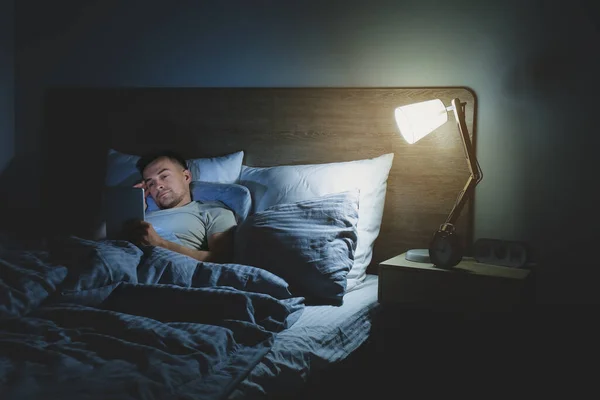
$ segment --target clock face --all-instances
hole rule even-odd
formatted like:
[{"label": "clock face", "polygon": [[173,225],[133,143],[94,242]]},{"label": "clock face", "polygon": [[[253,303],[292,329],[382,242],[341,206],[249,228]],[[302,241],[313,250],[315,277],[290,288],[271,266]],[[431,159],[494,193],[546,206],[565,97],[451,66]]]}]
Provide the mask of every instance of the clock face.
[{"label": "clock face", "polygon": [[447,237],[443,236],[437,235],[434,239],[430,250],[435,253],[434,259],[438,262],[444,265],[449,263],[453,253],[452,249],[452,245]]},{"label": "clock face", "polygon": [[429,249],[430,257],[433,264],[439,267],[446,268],[456,266],[462,258],[462,253],[459,239],[455,233],[451,233],[440,231],[438,231],[434,236]]}]

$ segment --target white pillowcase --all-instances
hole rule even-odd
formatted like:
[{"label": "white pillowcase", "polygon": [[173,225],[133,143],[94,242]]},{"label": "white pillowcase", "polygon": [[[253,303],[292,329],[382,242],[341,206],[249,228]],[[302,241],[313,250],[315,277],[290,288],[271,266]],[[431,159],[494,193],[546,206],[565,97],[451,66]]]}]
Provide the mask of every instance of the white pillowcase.
[{"label": "white pillowcase", "polygon": [[243,165],[240,177],[240,183],[249,189],[252,197],[253,213],[262,211],[274,205],[301,201],[330,194],[356,189],[360,190],[359,203],[358,240],[354,263],[347,277],[347,291],[365,279],[367,268],[371,261],[374,242],[379,233],[382,219],[389,172],[391,168],[394,154],[389,153],[375,158],[345,162],[318,164],[278,166],[274,167],[250,167]]},{"label": "white pillowcase", "polygon": [[[190,159],[186,160],[194,181],[198,181],[222,183],[237,183],[239,178],[244,154],[243,150],[231,154],[219,157]],[[136,167],[136,163],[141,156],[126,154],[110,148],[107,158],[107,166],[105,182],[105,186],[131,186],[141,181],[141,176]]]}]

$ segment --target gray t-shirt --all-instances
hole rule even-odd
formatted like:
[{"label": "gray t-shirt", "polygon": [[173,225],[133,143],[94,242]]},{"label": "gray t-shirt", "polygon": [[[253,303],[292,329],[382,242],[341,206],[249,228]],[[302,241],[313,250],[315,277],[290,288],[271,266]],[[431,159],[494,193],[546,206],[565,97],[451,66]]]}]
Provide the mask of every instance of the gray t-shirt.
[{"label": "gray t-shirt", "polygon": [[180,240],[182,245],[198,250],[208,250],[208,238],[215,233],[223,232],[236,225],[236,220],[233,212],[217,202],[207,202],[193,201],[185,206],[168,209],[154,211],[146,213],[145,220],[151,223],[155,229],[159,229],[167,232],[171,232]]}]

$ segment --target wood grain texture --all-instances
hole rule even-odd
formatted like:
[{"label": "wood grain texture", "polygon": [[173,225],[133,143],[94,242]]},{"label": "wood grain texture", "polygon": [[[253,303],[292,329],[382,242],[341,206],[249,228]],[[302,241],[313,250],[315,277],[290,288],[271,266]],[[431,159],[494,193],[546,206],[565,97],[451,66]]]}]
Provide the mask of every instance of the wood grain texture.
[{"label": "wood grain texture", "polygon": [[[448,215],[468,176],[468,170],[456,122],[450,113],[448,123],[414,145],[407,144],[398,132],[394,118],[394,109],[402,105],[438,98],[448,106],[454,97],[466,103],[466,119],[470,134],[475,139],[476,98],[469,89],[461,87],[437,88],[53,88],[46,93],[47,180],[44,191],[50,212],[48,226],[66,232],[85,235],[99,217],[89,210],[98,210],[105,171],[107,149],[113,148],[126,153],[139,154],[152,149],[167,148],[179,151],[187,158],[218,156],[241,150],[245,152],[244,165],[267,166],[348,161],[375,157],[392,151],[395,155],[389,178],[381,232],[376,242],[372,266],[411,248],[426,248],[434,232]],[[473,201],[468,201],[458,220],[458,231],[468,245],[472,240]],[[67,173],[74,185],[64,185],[58,192],[52,176]]]}]

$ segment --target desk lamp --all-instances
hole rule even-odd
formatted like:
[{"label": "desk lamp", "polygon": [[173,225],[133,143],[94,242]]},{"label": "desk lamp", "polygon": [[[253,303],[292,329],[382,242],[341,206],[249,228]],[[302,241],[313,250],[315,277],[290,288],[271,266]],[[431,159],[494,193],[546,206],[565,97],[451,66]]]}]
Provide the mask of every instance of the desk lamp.
[{"label": "desk lamp", "polygon": [[460,99],[456,98],[451,101],[451,106],[446,107],[440,99],[430,100],[395,108],[395,118],[401,134],[409,144],[413,144],[448,121],[448,113],[453,111],[461,137],[470,175],[464,187],[459,193],[458,197],[447,219],[434,234],[428,249],[411,249],[406,254],[406,260],[427,263],[431,263],[438,267],[449,268],[456,266],[462,259],[464,251],[459,237],[455,229],[455,223],[466,201],[483,177],[480,167],[476,159],[474,150],[465,121],[465,103],[461,103]]}]

